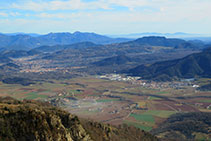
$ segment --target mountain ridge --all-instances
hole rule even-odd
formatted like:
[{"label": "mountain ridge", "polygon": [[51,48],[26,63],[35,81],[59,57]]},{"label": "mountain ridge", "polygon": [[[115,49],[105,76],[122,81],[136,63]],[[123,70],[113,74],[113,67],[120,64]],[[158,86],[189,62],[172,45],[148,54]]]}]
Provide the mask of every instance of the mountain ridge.
[{"label": "mountain ridge", "polygon": [[135,33],[127,34],[113,35],[109,35],[107,36],[114,37],[119,37],[130,38],[134,38],[148,36],[164,36],[170,38],[190,38],[205,37],[210,37],[210,35],[203,34],[191,33],[179,32],[171,33],[167,33],[151,32],[143,32],[141,33]]},{"label": "mountain ridge", "polygon": [[1,43],[0,48],[12,49],[19,50],[26,50],[33,49],[33,48],[46,45],[51,46],[61,44],[59,45],[64,45],[77,43],[82,42],[92,42],[98,44],[104,44],[117,43],[127,41],[131,40],[130,39],[122,38],[112,38],[94,33],[83,32],[85,33],[80,32],[70,33],[67,32],[63,33],[51,33],[44,35],[31,36],[30,34],[13,34],[15,35],[0,34],[0,42],[2,42],[2,45]]},{"label": "mountain ridge", "polygon": [[164,81],[169,80],[171,80],[177,78],[186,78],[203,77],[210,77],[211,75],[211,48],[209,48],[199,53],[195,53],[187,56],[183,58],[174,60],[158,62],[147,66],[145,65],[141,65],[128,71],[129,74],[136,75],[143,77],[145,79],[164,80]]}]

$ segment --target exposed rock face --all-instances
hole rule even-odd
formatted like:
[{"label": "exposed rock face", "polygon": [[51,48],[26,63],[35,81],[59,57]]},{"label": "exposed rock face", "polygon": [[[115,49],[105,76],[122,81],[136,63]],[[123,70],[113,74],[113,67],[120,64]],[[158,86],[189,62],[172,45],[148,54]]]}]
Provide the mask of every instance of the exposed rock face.
[{"label": "exposed rock face", "polygon": [[75,116],[51,106],[44,106],[38,105],[34,103],[30,103],[26,102],[22,103],[18,101],[13,101],[16,103],[10,104],[10,102],[0,104],[0,128],[4,128],[0,132],[0,136],[2,136],[3,140],[30,140],[34,140],[57,141],[73,141],[77,140],[86,141],[90,141],[92,140],[80,123],[79,119]]},{"label": "exposed rock face", "polygon": [[36,141],[84,141],[120,141],[118,140],[125,141],[157,141],[157,138],[156,138],[150,134],[135,128],[124,126],[118,128],[105,124],[89,121],[83,119],[79,120],[77,116],[71,115],[71,114],[60,109],[52,106],[47,103],[43,103],[38,101],[30,101],[28,100],[20,101],[10,98],[0,98],[0,140],[7,141]]}]

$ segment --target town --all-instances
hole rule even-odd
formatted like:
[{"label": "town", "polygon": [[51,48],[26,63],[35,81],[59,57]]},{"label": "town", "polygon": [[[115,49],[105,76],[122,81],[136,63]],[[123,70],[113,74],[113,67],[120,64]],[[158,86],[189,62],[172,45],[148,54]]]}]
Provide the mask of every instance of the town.
[{"label": "town", "polygon": [[147,80],[145,80],[140,77],[129,76],[122,74],[106,74],[104,75],[96,76],[96,78],[105,79],[113,81],[124,81],[135,85],[139,85],[143,87],[150,88],[161,89],[170,88],[181,89],[185,87],[190,87],[197,88],[200,86],[194,83],[194,79],[184,79],[179,81],[165,82],[158,82]]}]

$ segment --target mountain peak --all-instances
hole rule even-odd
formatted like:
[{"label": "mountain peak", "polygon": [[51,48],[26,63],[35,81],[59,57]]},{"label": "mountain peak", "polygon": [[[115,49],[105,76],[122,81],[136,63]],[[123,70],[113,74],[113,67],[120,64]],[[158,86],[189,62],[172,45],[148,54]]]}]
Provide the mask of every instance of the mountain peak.
[{"label": "mountain peak", "polygon": [[59,32],[57,33],[51,32],[46,35],[71,35],[71,33],[67,32]]},{"label": "mountain peak", "polygon": [[83,32],[77,31],[76,31],[72,34],[81,34]]},{"label": "mountain peak", "polygon": [[160,46],[171,47],[175,47],[181,44],[186,42],[185,40],[173,38],[167,38],[163,36],[149,36],[145,37],[139,38],[133,41],[130,42],[132,43],[136,43],[145,45]]},{"label": "mountain peak", "polygon": [[138,40],[166,40],[167,38],[163,36],[146,36],[144,37],[136,39]]}]

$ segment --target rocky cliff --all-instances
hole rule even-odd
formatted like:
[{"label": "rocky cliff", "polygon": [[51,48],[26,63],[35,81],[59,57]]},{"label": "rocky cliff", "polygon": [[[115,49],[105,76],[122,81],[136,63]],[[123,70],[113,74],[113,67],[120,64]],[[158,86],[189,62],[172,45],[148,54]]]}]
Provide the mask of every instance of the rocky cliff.
[{"label": "rocky cliff", "polygon": [[122,140],[131,140],[155,141],[158,139],[150,134],[135,128],[124,126],[119,127],[115,127],[108,125],[103,124],[82,119],[80,120],[78,117],[60,109],[52,106],[47,103],[36,101],[27,101],[29,100],[19,101],[11,98],[5,97],[7,98],[0,98],[0,140],[6,140],[11,141],[15,140],[22,141],[30,140],[53,141],[94,141],[109,140],[113,141]]}]

